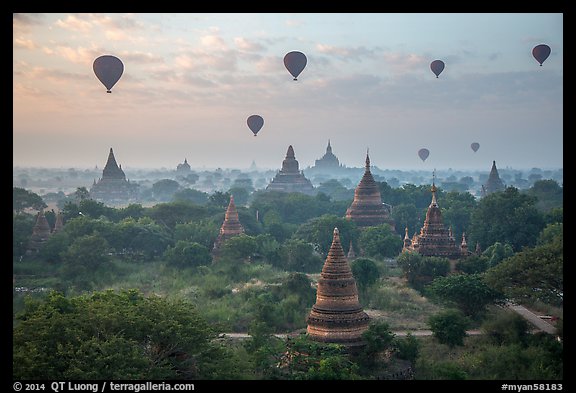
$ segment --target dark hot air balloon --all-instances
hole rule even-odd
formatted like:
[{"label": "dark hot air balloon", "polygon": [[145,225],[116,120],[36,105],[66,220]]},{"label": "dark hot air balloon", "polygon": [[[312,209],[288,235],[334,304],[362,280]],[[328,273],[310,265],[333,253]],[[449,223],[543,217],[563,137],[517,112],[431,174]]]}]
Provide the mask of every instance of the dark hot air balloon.
[{"label": "dark hot air balloon", "polygon": [[480,145],[479,143],[475,142],[471,144],[471,149],[475,152],[479,149]]},{"label": "dark hot air balloon", "polygon": [[445,64],[443,61],[439,60],[435,60],[431,62],[430,67],[432,71],[436,76],[436,79],[444,69],[445,68]]},{"label": "dark hot air balloon", "polygon": [[123,74],[124,66],[121,60],[114,56],[108,55],[104,55],[95,59],[93,63],[93,69],[95,74],[100,81],[107,89],[107,93],[111,93],[111,89],[118,81]]},{"label": "dark hot air balloon", "polygon": [[290,73],[293,77],[296,82],[298,76],[302,72],[305,67],[307,63],[307,59],[305,55],[301,52],[297,51],[291,51],[285,55],[284,60],[284,64],[286,68]]},{"label": "dark hot air balloon", "polygon": [[532,51],[532,54],[535,59],[539,62],[540,66],[542,66],[542,64],[549,56],[551,52],[551,48],[547,45],[545,44],[542,44],[535,46]]},{"label": "dark hot air balloon", "polygon": [[258,115],[252,115],[247,118],[247,124],[248,126],[254,134],[254,136],[257,136],[257,134],[260,130],[262,127],[264,123],[264,121],[262,117]]},{"label": "dark hot air balloon", "polygon": [[427,148],[423,148],[418,151],[418,154],[422,161],[425,161],[428,157],[430,153],[430,152]]}]

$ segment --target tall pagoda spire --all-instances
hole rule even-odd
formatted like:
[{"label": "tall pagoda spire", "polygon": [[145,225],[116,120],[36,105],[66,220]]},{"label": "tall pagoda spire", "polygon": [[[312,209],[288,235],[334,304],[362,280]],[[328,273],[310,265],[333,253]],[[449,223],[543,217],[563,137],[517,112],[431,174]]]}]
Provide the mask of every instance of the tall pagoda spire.
[{"label": "tall pagoda spire", "polygon": [[324,264],[318,284],[316,302],[313,306],[307,320],[307,332],[311,339],[322,342],[343,344],[349,347],[358,347],[364,345],[361,334],[368,329],[370,318],[364,311],[359,302],[357,286],[340,241],[339,232],[335,227],[333,234],[333,241]]},{"label": "tall pagoda spire", "polygon": [[104,169],[102,178],[119,179],[125,179],[125,175],[123,171],[116,161],[112,148],[110,148],[108,159]]},{"label": "tall pagoda spire", "polygon": [[226,211],[224,220],[219,232],[218,236],[214,244],[212,252],[214,256],[218,255],[221,247],[224,242],[230,238],[240,234],[244,233],[244,229],[240,222],[237,210],[234,201],[233,195],[231,194],[229,204]]},{"label": "tall pagoda spire", "polygon": [[379,189],[370,171],[370,163],[369,152],[367,151],[365,166],[365,171],[363,176],[355,190],[353,202],[347,210],[345,217],[354,222],[359,228],[374,226],[386,223],[390,224],[394,229],[394,223],[390,216],[390,213],[382,202]]},{"label": "tall pagoda spire", "polygon": [[505,188],[504,184],[500,178],[498,171],[496,167],[495,161],[493,161],[492,167],[489,175],[484,189],[485,195],[491,194],[491,193],[503,190]]}]

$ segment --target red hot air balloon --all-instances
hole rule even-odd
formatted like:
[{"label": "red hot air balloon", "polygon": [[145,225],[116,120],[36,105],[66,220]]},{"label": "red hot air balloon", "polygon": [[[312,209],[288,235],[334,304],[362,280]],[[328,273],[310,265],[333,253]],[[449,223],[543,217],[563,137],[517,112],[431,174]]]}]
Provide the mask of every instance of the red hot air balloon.
[{"label": "red hot air balloon", "polygon": [[542,66],[542,64],[549,56],[551,52],[551,48],[547,45],[545,44],[542,44],[535,46],[532,51],[532,54],[535,59],[539,62],[540,66]]},{"label": "red hot air balloon", "polygon": [[258,115],[252,115],[247,118],[247,124],[250,129],[254,134],[255,138],[262,127],[264,123],[264,121],[262,117]]},{"label": "red hot air balloon", "polygon": [[445,68],[445,64],[443,61],[439,60],[435,60],[431,62],[430,67],[432,71],[436,76],[436,79],[444,69]]},{"label": "red hot air balloon", "polygon": [[104,55],[95,59],[93,63],[93,69],[95,74],[100,81],[107,89],[107,93],[111,93],[111,89],[118,81],[123,74],[124,66],[121,60],[114,56],[108,55]]},{"label": "red hot air balloon", "polygon": [[301,52],[297,51],[291,51],[285,55],[284,60],[284,64],[286,68],[294,78],[294,81],[297,81],[297,78],[302,71],[305,67],[307,63],[307,59],[305,55]]},{"label": "red hot air balloon", "polygon": [[422,161],[425,161],[428,157],[430,153],[429,149],[423,148],[418,151],[418,154]]},{"label": "red hot air balloon", "polygon": [[479,149],[480,145],[479,143],[475,142],[471,144],[471,148],[475,153]]}]

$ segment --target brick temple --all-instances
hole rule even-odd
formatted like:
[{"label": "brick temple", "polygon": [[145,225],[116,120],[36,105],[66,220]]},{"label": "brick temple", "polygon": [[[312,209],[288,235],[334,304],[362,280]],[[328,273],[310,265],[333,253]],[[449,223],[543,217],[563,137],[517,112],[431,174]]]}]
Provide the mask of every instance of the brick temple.
[{"label": "brick temple", "polygon": [[355,190],[353,202],[347,210],[345,217],[354,222],[360,228],[375,226],[386,223],[390,225],[394,229],[395,225],[390,215],[390,206],[382,203],[380,191],[370,171],[370,160],[367,152],[366,158],[365,171],[360,181]]},{"label": "brick temple", "polygon": [[342,247],[338,229],[334,228],[333,240],[322,270],[320,279],[318,281],[316,301],[307,319],[307,333],[311,339],[321,342],[342,344],[348,347],[359,348],[365,344],[361,336],[368,328],[370,318],[364,311],[359,302],[357,286],[349,264]]},{"label": "brick temple", "polygon": [[244,229],[240,222],[237,210],[235,205],[233,196],[231,194],[229,204],[226,211],[224,220],[219,232],[217,239],[215,240],[212,252],[213,257],[217,257],[224,242],[232,237],[239,235],[244,233]]}]

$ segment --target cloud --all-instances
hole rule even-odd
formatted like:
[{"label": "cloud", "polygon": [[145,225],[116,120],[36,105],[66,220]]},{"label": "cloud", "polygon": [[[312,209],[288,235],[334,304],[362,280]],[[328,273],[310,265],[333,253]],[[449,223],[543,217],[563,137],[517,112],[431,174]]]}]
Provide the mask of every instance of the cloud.
[{"label": "cloud", "polygon": [[32,13],[28,13],[24,14],[20,13],[13,13],[13,32],[27,32],[30,27],[43,24],[44,17],[42,14]]},{"label": "cloud", "polygon": [[31,50],[36,48],[37,47],[33,41],[32,40],[21,37],[15,37],[13,43],[13,48],[16,49],[26,49]]},{"label": "cloud", "polygon": [[140,52],[136,51],[134,52],[122,51],[119,56],[123,60],[128,61],[134,63],[145,64],[164,63],[164,59],[161,56],[155,55],[149,52]]},{"label": "cloud", "polygon": [[217,35],[205,35],[201,37],[200,36],[200,41],[201,45],[208,48],[212,50],[215,50],[224,51],[228,49],[228,47],[224,40],[219,36]]},{"label": "cloud", "polygon": [[236,37],[235,36],[234,41],[238,49],[251,52],[259,52],[267,50],[264,46],[260,44],[242,37]]},{"label": "cloud", "polygon": [[409,72],[417,71],[421,70],[423,66],[429,63],[429,59],[427,57],[420,55],[411,53],[407,54],[394,52],[388,52],[383,55],[383,59],[386,65],[388,70],[395,74],[403,74]]},{"label": "cloud", "polygon": [[85,48],[83,47],[73,48],[66,46],[58,46],[53,49],[48,47],[44,47],[43,51],[48,54],[55,54],[62,57],[67,60],[74,63],[79,64],[92,64],[95,58],[96,58],[106,52],[101,49],[93,47],[94,48]]},{"label": "cloud", "polygon": [[74,15],[68,15],[65,20],[59,19],[55,22],[56,26],[68,30],[86,33],[90,31],[93,27],[92,23],[86,21]]},{"label": "cloud", "polygon": [[215,53],[203,50],[193,50],[179,55],[175,57],[175,62],[176,66],[182,69],[190,71],[235,71],[237,67],[237,57],[235,51],[223,51]]},{"label": "cloud", "polygon": [[323,44],[317,44],[316,49],[321,53],[339,58],[341,60],[347,61],[349,60],[362,61],[363,58],[375,58],[377,52],[381,50],[379,48],[373,49],[369,49],[363,46],[355,47],[342,47],[334,46]]},{"label": "cloud", "polygon": [[295,19],[288,19],[287,21],[286,19],[285,25],[289,27],[297,27],[301,26],[305,24],[304,21]]}]

